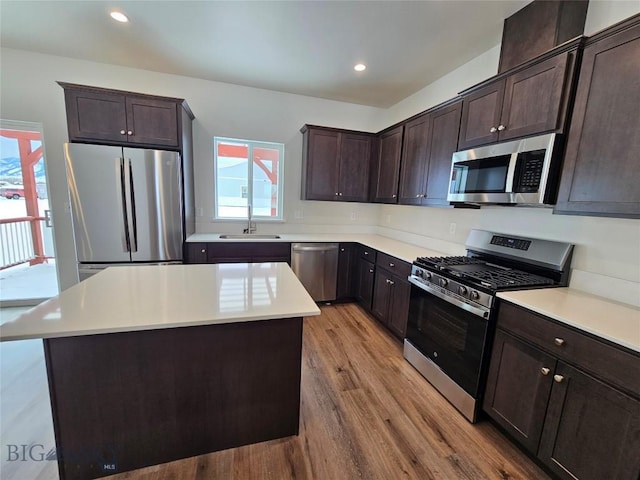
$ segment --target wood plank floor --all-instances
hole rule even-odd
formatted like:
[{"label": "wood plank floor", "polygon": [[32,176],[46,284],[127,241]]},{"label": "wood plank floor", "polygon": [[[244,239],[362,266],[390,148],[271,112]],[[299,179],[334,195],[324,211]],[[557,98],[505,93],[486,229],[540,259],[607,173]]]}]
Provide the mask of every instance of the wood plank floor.
[{"label": "wood plank floor", "polygon": [[112,476],[110,480],[222,479],[226,480],[271,479],[320,479],[324,480],[353,479],[544,479],[548,477],[488,422],[471,425],[402,358],[402,345],[355,304],[322,306],[322,316],[305,318],[303,353],[301,422],[298,436],[215,453]]}]

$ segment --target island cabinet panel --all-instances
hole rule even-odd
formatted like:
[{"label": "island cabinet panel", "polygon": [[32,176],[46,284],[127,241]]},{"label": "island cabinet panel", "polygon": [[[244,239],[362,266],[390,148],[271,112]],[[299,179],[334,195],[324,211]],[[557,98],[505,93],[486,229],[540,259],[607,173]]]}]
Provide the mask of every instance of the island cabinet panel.
[{"label": "island cabinet panel", "polygon": [[374,181],[373,202],[397,204],[398,198],[399,179],[402,148],[404,124],[380,134],[379,139],[378,155],[376,164]]},{"label": "island cabinet panel", "polygon": [[637,109],[640,101],[640,14],[592,38],[585,47],[568,138],[558,198],[554,213],[640,218],[640,186],[637,179],[640,145],[640,116]]},{"label": "island cabinet panel", "polygon": [[306,125],[301,130],[303,134],[303,187],[302,198],[307,200],[348,201],[367,202],[369,193],[369,174],[371,158],[373,136],[367,133]]},{"label": "island cabinet panel", "polygon": [[45,339],[45,355],[50,388],[60,479],[65,480],[85,480],[221,450],[297,434],[299,425],[302,318],[285,319]]},{"label": "island cabinet panel", "polygon": [[568,103],[573,92],[577,51],[577,42],[575,48],[550,55],[532,62],[525,68],[519,69],[510,74],[501,76],[483,86],[476,87],[463,94],[463,106],[458,148],[462,150],[485,144],[554,131],[560,133],[564,131],[567,117]]},{"label": "island cabinet panel", "polygon": [[336,298],[339,300],[352,298],[355,294],[354,289],[354,266],[357,251],[356,244],[350,243],[339,243],[338,262],[337,285]]},{"label": "island cabinet panel", "polygon": [[181,99],[154,96],[58,82],[64,89],[69,141],[78,142],[104,143],[118,145],[167,148],[176,149],[181,147],[182,133],[182,109],[185,108],[192,115],[185,102]]},{"label": "island cabinet panel", "polygon": [[492,351],[483,408],[488,415],[559,477],[564,479],[593,480],[604,478],[636,480],[640,474],[640,458],[637,453],[640,449],[640,354],[596,338],[509,303],[501,301],[499,305],[496,336]]}]

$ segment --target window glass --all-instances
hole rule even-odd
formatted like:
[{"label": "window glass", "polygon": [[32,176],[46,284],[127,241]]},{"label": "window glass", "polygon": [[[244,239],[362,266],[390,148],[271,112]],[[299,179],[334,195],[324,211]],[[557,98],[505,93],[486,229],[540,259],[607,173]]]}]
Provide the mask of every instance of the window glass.
[{"label": "window glass", "polygon": [[247,219],[251,207],[251,218],[282,220],[283,174],[284,144],[215,137],[214,142],[215,199],[215,219]]}]

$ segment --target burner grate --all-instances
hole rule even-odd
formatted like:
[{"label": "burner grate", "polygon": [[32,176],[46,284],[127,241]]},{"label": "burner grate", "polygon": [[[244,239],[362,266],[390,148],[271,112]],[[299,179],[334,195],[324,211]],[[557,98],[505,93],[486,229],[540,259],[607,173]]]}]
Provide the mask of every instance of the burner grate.
[{"label": "burner grate", "polygon": [[528,273],[516,270],[504,270],[496,268],[492,270],[485,269],[468,271],[464,271],[464,277],[475,280],[487,287],[494,289],[513,287],[536,286],[552,285],[555,283],[551,279]]}]

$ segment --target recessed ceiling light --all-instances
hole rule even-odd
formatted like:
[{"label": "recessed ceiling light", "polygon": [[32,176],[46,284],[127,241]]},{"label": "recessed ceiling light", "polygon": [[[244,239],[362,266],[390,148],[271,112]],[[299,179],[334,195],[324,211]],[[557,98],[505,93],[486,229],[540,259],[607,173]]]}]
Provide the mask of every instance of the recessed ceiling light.
[{"label": "recessed ceiling light", "polygon": [[354,70],[360,72],[365,70],[366,69],[366,65],[359,63],[354,66]]},{"label": "recessed ceiling light", "polygon": [[110,16],[115,20],[119,22],[125,23],[129,21],[128,17],[124,14],[118,11],[112,11],[111,13],[110,11]]}]

